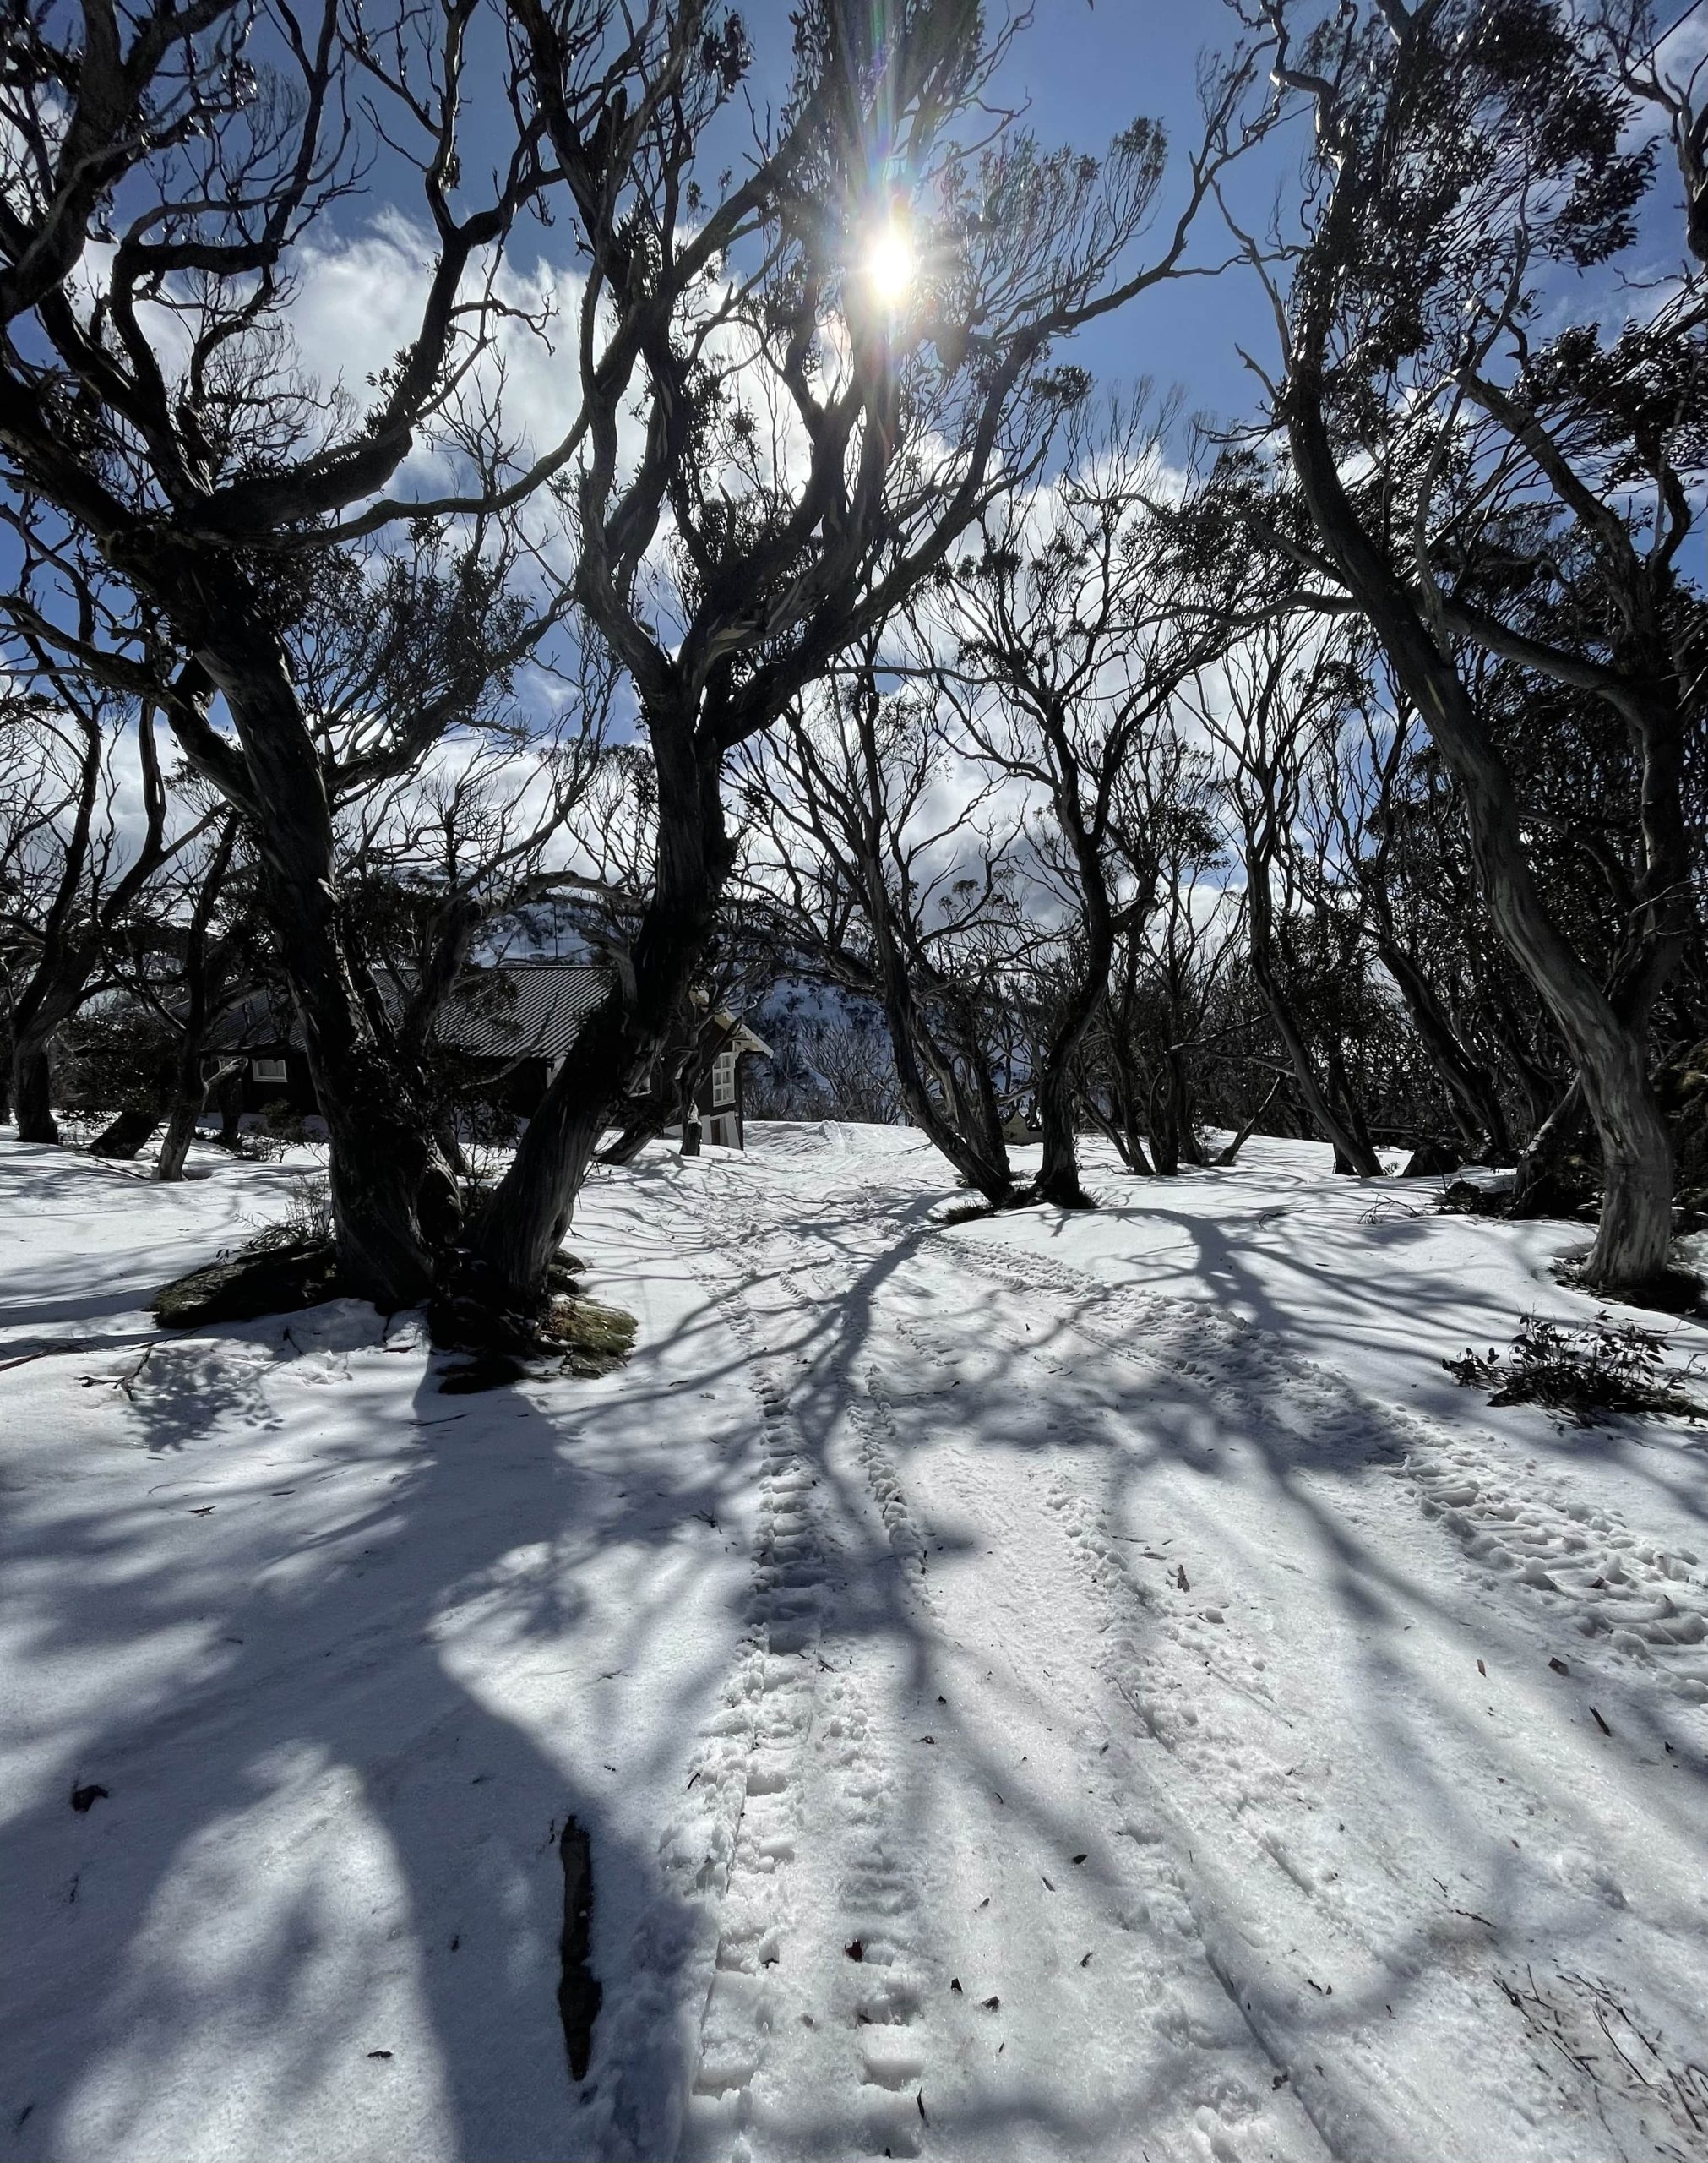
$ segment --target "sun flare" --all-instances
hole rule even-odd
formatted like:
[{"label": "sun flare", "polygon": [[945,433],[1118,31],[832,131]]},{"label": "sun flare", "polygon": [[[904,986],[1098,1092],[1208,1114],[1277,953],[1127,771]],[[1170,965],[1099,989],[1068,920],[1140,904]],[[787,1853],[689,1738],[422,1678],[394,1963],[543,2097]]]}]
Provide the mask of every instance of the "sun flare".
[{"label": "sun flare", "polygon": [[893,219],[875,235],[868,250],[866,266],[868,279],[875,297],[888,308],[897,308],[906,302],[912,288],[918,265],[911,237],[905,226]]}]

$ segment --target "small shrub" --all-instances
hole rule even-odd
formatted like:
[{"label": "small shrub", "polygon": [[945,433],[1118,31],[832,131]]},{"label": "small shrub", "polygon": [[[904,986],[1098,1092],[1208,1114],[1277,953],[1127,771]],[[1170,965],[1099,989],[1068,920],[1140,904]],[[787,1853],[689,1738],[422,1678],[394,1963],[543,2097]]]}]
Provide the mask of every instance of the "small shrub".
[{"label": "small shrub", "polygon": [[335,1241],[335,1218],[329,1175],[324,1171],[291,1172],[284,1184],[285,1207],[280,1218],[264,1220],[249,1217],[245,1221],[258,1228],[242,1251],[257,1253],[270,1250],[330,1247]]},{"label": "small shrub", "polygon": [[1531,1315],[1525,1316],[1509,1352],[1503,1356],[1492,1347],[1485,1356],[1468,1348],[1462,1356],[1442,1363],[1462,1386],[1488,1388],[1491,1404],[1537,1403],[1586,1426],[1612,1414],[1629,1413],[1699,1417],[1703,1408],[1680,1386],[1665,1364],[1666,1337],[1630,1323],[1612,1324],[1603,1312],[1589,1323],[1575,1327]]},{"label": "small shrub", "polygon": [[307,1140],[304,1115],[291,1106],[287,1098],[270,1099],[260,1108],[259,1117],[268,1134],[280,1138],[288,1146],[302,1146]]},{"label": "small shrub", "polygon": [[462,1222],[471,1224],[480,1214],[496,1190],[509,1163],[510,1152],[476,1140],[465,1140],[463,1146],[464,1169],[456,1180]]},{"label": "small shrub", "polygon": [[227,1149],[235,1158],[243,1162],[279,1163],[286,1153],[289,1145],[284,1139],[267,1133],[251,1130],[241,1130],[229,1138],[220,1134],[206,1137],[215,1146]]},{"label": "small shrub", "polygon": [[1422,1218],[1427,1213],[1423,1207],[1394,1196],[1380,1196],[1359,1215],[1359,1223],[1368,1226],[1378,1226],[1394,1222]]},{"label": "small shrub", "polygon": [[335,1238],[335,1215],[329,1174],[323,1171],[305,1171],[291,1174],[287,1185],[286,1209],[281,1223],[292,1240],[329,1245]]},{"label": "small shrub", "polygon": [[1510,1179],[1484,1184],[1456,1179],[1444,1187],[1434,1206],[1440,1213],[1493,1217],[1509,1216],[1515,1186]]}]

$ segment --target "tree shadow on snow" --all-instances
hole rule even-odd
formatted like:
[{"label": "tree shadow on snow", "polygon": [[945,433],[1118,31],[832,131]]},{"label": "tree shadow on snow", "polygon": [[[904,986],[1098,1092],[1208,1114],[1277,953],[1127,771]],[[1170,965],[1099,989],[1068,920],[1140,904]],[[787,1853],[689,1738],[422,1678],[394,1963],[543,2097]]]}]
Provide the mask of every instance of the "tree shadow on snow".
[{"label": "tree shadow on snow", "polygon": [[[24,1610],[30,1655],[76,1677],[134,1667],[127,1702],[58,1723],[37,1801],[0,1833],[0,1902],[38,1955],[9,1978],[0,2154],[52,2158],[205,2149],[208,2099],[222,2099],[221,2154],[271,2155],[266,2129],[330,2091],[373,2100],[322,2154],[399,2154],[401,2074],[423,2155],[498,2159],[614,2153],[607,2030],[581,2101],[568,2077],[555,2003],[562,1888],[555,1836],[569,1812],[593,1834],[596,1953],[611,2019],[639,1959],[698,1960],[695,1917],[624,1820],[624,1784],[656,1774],[716,1692],[708,1669],[672,1669],[675,1699],[634,1723],[622,1693],[668,1627],[698,1542],[715,1543],[754,1474],[748,1449],[642,1466],[626,1430],[702,1416],[641,1356],[611,1383],[447,1399],[422,1376],[408,1449],[326,1441],[321,1471],[341,1500],[293,1536],[258,1463],[250,1494],[220,1487],[220,1516],[253,1506],[257,1528],[202,1570],[139,1533],[136,1510],[63,1505],[15,1525],[0,1552],[19,1583],[75,1558],[77,1605]],[[1007,1708],[1048,1699],[1049,1621],[974,1692],[942,1687],[952,1658],[930,1595],[978,1528],[930,1522],[909,1500],[910,1476],[956,1425],[967,1452],[1067,1474],[1102,1538],[1094,1566],[1113,1651],[1088,1696],[1062,1708],[1107,1745],[1107,1777],[1189,1893],[1210,1985],[1343,2151],[1381,2152],[1384,2128],[1355,2100],[1377,2038],[1448,1988],[1475,1996],[1498,2054],[1529,2047],[1493,1977],[1521,1959],[1564,1967],[1602,1924],[1602,1899],[1509,1839],[1497,1790],[1507,1784],[1594,1844],[1596,1813],[1548,1735],[1489,1718],[1465,1677],[1421,1669],[1408,1637],[1423,1622],[1501,1675],[1529,1670],[1563,1599],[1483,1569],[1439,1519],[1423,1520],[1406,1465],[1416,1439],[1319,1365],[1303,1399],[1226,1337],[1216,1310],[1063,1272],[1053,1284],[1004,1287],[991,1228],[937,1230],[943,1192],[877,1168],[852,1200],[815,1195],[799,1241],[774,1255],[735,1170],[641,1165],[632,1176],[706,1205],[705,1276],[762,1316],[751,1355],[708,1303],[660,1347],[713,1392],[786,1353],[797,1376],[787,1408],[828,1530],[824,1653],[884,1677],[891,1850],[923,1855],[957,1816],[964,1783],[1000,1792],[1016,1838],[1068,1856],[1089,1845],[1085,1809],[1008,1746]],[[1019,2082],[934,2120],[965,2154],[1129,2152],[1189,2094],[1194,2049],[1149,2041],[1112,2097],[1064,2102],[1064,2084]],[[360,1392],[336,1308],[295,1348],[243,1329],[183,1341],[135,1403],[139,1434],[157,1449],[190,1418],[249,1428],[272,1419],[286,1380]],[[1299,1734],[1248,1654],[1292,1655],[1237,1603],[1261,1561],[1217,1509],[1235,1481],[1259,1496],[1277,1546],[1308,1558],[1321,1728]],[[1365,1970],[1317,1999],[1283,1957],[1317,1926],[1341,1943],[1323,1797],[1417,1890],[1418,1852],[1457,1860],[1433,1904],[1356,1919]],[[1596,1698],[1625,1748],[1674,1766],[1651,1806],[1671,1837],[1689,1839],[1705,1774],[1684,1713],[1633,1674]],[[1303,1351],[1248,1262],[1243,1234],[1182,1214],[1178,1230],[1261,1343]],[[602,1628],[600,1670],[556,1692],[579,1722],[559,1751],[529,1692],[572,1624]],[[625,2030],[628,2090],[681,2100],[694,2073],[678,2023]],[[799,2155],[840,2159],[856,2145],[844,2110],[817,2098],[778,2129]],[[1459,1296],[1418,1241],[1409,1267],[1369,1290],[1399,1314]],[[954,1942],[946,1887],[918,1887],[917,1964],[934,1976]],[[1186,1480],[1206,1552],[1141,1551],[1168,1483],[1177,1520]],[[973,1315],[937,1298],[943,1258],[999,1267]],[[1263,1749],[1232,1780],[1221,1731],[1232,1705],[1256,1707]],[[403,1983],[425,2015],[413,2042],[379,2031],[375,2009]],[[1640,1445],[1615,1435],[1571,1440],[1572,1454],[1645,1471]],[[1205,1621],[1204,1585],[1227,1580],[1228,1623]],[[849,1406],[871,1411],[866,1454],[848,1446]],[[68,1804],[74,1779],[111,1790],[84,1815]],[[1156,1679],[1189,1677],[1190,1721]],[[1174,1596],[1168,1570],[1184,1562],[1199,1593]],[[169,1506],[195,1506],[188,1460]]]},{"label": "tree shadow on snow", "polygon": [[[1601,1746],[1580,1680],[1554,1686],[1548,1649],[1581,1654],[1573,1596],[1527,1574],[1441,1510],[1424,1515],[1431,1465],[1418,1429],[1305,1356],[1331,1342],[1280,1312],[1232,1232],[1181,1215],[1195,1272],[1226,1280],[1255,1359],[1205,1300],[1157,1300],[1069,1272],[1052,1286],[992,1283],[989,1305],[929,1318],[946,1249],[1006,1250],[986,1226],[944,1234],[929,1221],[942,1196],[871,1189],[855,1207],[817,1204],[798,1228],[809,1256],[770,1257],[732,1178],[719,1199],[731,1212],[726,1250],[743,1294],[769,1294],[781,1344],[801,1363],[791,1408],[833,1522],[839,1563],[829,1622],[837,1640],[881,1648],[892,1733],[906,1742],[928,1719],[936,1748],[900,1752],[892,1841],[901,1854],[929,1852],[931,1826],[953,1815],[952,1784],[985,1783],[1046,1853],[1086,1845],[1085,1817],[1004,1753],[1004,1690],[1025,1689],[1056,1655],[1050,1616],[1037,1643],[1005,1645],[1010,1670],[974,1702],[939,1689],[949,1650],[847,1447],[846,1407],[897,1356],[897,1289],[909,1278],[914,1365],[941,1354],[942,1381],[890,1393],[884,1444],[905,1501],[914,1452],[934,1452],[955,1424],[966,1450],[1068,1467],[1100,1533],[1101,1594],[1119,1655],[1102,1678],[1106,1743],[1189,1888],[1210,1970],[1282,2082],[1291,2079],[1330,2144],[1378,2153],[1404,2128],[1422,2150],[1455,2130],[1427,2091],[1373,2102],[1386,2036],[1473,2006],[1487,2047],[1463,2076],[1493,2093],[1536,2045],[1500,1978],[1572,1972],[1594,1956],[1621,1891],[1600,1844],[1606,1803],[1585,1771]],[[1655,1833],[1689,1852],[1708,1781],[1694,1710],[1657,1685],[1673,1648],[1656,1641],[1661,1669],[1603,1664],[1591,1690],[1622,1757],[1656,1768],[1648,1807]],[[997,2118],[949,2106],[947,2138],[1019,2153],[1081,2154],[1141,2134],[1190,2068],[1151,2054],[1114,2103],[1066,2107],[1060,2090],[1010,2089]],[[1246,1551],[1218,1508],[1218,1489],[1234,1480],[1259,1498],[1255,1523],[1310,1570],[1298,1616],[1319,1642],[1291,1647],[1260,1615],[1243,1631],[1205,1613],[1205,1581],[1237,1611],[1243,1570],[1255,1581],[1272,1540]],[[1639,1433],[1622,1427],[1560,1438],[1553,1472],[1616,1463],[1700,1517],[1701,1497],[1675,1485]],[[1463,1289],[1416,1237],[1384,1242],[1412,1250],[1406,1267],[1364,1288],[1380,1316],[1457,1311]],[[1155,1490],[1187,1475],[1205,1550],[1140,1558]],[[1375,1917],[1346,1912],[1335,1890],[1344,1816],[1374,1873],[1408,1887]],[[1324,1987],[1284,1951],[1313,1935],[1365,1971]],[[848,2125],[829,2115],[786,2129],[801,2154],[847,2153]],[[969,1540],[969,1528],[913,1523],[926,1566]],[[1248,1763],[1226,1733],[1229,1708],[1256,1708],[1262,1746]],[[1271,1692],[1264,1674],[1297,1656],[1311,1664],[1303,1701]],[[933,1973],[950,1918],[926,1902],[917,1964]],[[1450,1441],[1481,1421],[1442,1384],[1435,1414]],[[1689,1985],[1656,1983],[1675,2034],[1689,2034]],[[1492,1523],[1523,1522],[1523,1475],[1512,1497],[1493,1494]],[[1450,1648],[1450,1672],[1419,1658],[1419,1630]],[[976,1397],[957,1398],[956,1358],[976,1362]],[[1524,1447],[1544,1446],[1542,1423],[1523,1414]],[[1566,1844],[1537,1849],[1533,1816]],[[1544,1712],[1513,1690],[1555,1689]],[[1586,2081],[1573,2107],[1602,2108]]]},{"label": "tree shadow on snow", "polygon": [[[64,1672],[78,1706],[37,1741],[45,1770],[0,1837],[0,1897],[18,1940],[34,1948],[4,1988],[0,2155],[274,2156],[284,2126],[314,2127],[316,2154],[517,2159],[581,2155],[601,2100],[600,2034],[588,2082],[572,2087],[556,2002],[564,1891],[557,1834],[574,1814],[594,1843],[596,1964],[620,1972],[642,1911],[667,1943],[669,1893],[626,1825],[623,1799],[641,1746],[591,1679],[574,1697],[579,1728],[555,1756],[530,1679],[549,1675],[553,1632],[583,1619],[578,1557],[630,1555],[635,1596],[611,1621],[609,1671],[639,1664],[658,1556],[697,1538],[728,1501],[715,1475],[626,1479],[617,1447],[625,1399],[573,1383],[464,1400],[439,1396],[429,1361],[400,1447],[391,1395],[375,1408],[384,1426],[345,1439],[364,1382],[340,1357],[378,1335],[373,1312],[345,1302],[297,1319],[308,1351],[276,1343],[276,1324],[177,1340],[146,1371],[129,1409],[142,1440],[168,1452],[188,1421],[209,1430],[283,1425],[269,1387],[321,1381],[333,1425],[312,1452],[297,1445],[239,1487],[193,1451],[179,1482],[117,1506],[81,1504],[75,1488],[12,1525],[0,1550],[12,1583],[77,1584],[75,1602],[24,1599],[21,1633],[33,1663]],[[204,1567],[147,1531],[150,1509],[182,1525],[200,1472],[216,1469],[220,1544]],[[678,2090],[686,2078],[667,2023],[627,2069],[632,2082]],[[324,1500],[292,1526],[291,1496],[324,1479],[339,1504],[329,1523]],[[383,2006],[418,2006],[407,2035],[389,2032]],[[74,1782],[108,1790],[81,1813],[67,1802]],[[130,1669],[135,1681],[121,1693],[96,1680]]]}]

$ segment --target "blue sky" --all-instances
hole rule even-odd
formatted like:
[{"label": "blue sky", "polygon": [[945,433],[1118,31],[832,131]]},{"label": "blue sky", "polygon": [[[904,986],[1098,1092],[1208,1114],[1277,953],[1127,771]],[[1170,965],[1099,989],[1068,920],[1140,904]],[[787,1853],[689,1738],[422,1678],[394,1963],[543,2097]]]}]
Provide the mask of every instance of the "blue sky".
[{"label": "blue sky", "polygon": [[[1239,30],[1237,18],[1215,0],[1038,0],[1031,26],[1021,35],[1005,72],[1004,84],[1030,99],[1031,123],[1041,138],[1097,152],[1139,116],[1162,121],[1171,144],[1171,183],[1166,208],[1200,125],[1195,69],[1203,49],[1227,50]],[[1090,331],[1075,345],[1075,356],[1101,379],[1125,384],[1148,374],[1161,390],[1181,386],[1189,411],[1210,409],[1224,418],[1251,410],[1259,389],[1238,358],[1237,343],[1256,344],[1256,358],[1269,361],[1265,302],[1248,273],[1236,270],[1219,278],[1175,281]],[[1278,176],[1297,158],[1299,140],[1291,134],[1284,154],[1267,149],[1242,179],[1237,192],[1244,208],[1267,210]],[[1199,259],[1213,260],[1222,238],[1212,206],[1199,236]]]},{"label": "blue sky", "polygon": [[[1030,23],[1016,35],[993,91],[1046,145],[1103,154],[1115,136],[1140,117],[1162,122],[1171,145],[1169,172],[1159,207],[1159,227],[1172,216],[1188,153],[1201,128],[1195,77],[1201,52],[1228,49],[1240,32],[1237,16],[1216,0],[1034,0]],[[1257,339],[1259,358],[1269,359],[1267,310],[1250,274],[1235,270],[1221,277],[1173,281],[1074,341],[1071,356],[1113,389],[1150,376],[1160,392],[1182,388],[1189,412],[1207,409],[1225,418],[1250,412],[1258,392],[1235,347]],[[736,0],[753,44],[753,63],[744,89],[760,114],[783,103],[790,84],[793,34],[789,19],[795,0]],[[1304,135],[1293,128],[1281,147],[1266,146],[1231,184],[1244,213],[1262,223],[1270,208],[1277,181],[1295,167]],[[338,212],[336,222],[346,231],[367,224],[383,207],[389,183],[407,217],[419,215],[415,180],[380,153],[366,189]],[[480,144],[494,127],[493,155],[509,143],[508,117],[489,106],[493,83],[477,79],[475,106],[465,123],[465,141]],[[511,244],[514,258],[524,261],[531,252],[571,262],[567,216],[547,234],[527,226]],[[1227,246],[1212,205],[1201,219],[1195,258],[1213,261]],[[752,139],[739,102],[726,116],[730,155],[737,162]],[[993,31],[1004,20],[1009,0],[984,0]],[[478,156],[469,161],[471,180],[485,177]]]},{"label": "blue sky", "polygon": [[[1239,33],[1237,17],[1218,0],[1035,0],[1032,25],[1020,35],[1005,72],[1004,88],[1031,101],[1031,123],[1041,138],[1096,151],[1139,114],[1163,122],[1171,142],[1171,184],[1176,184],[1199,125],[1195,73],[1201,52],[1230,50]],[[1251,273],[1239,266],[1218,277],[1174,282],[1087,332],[1075,345],[1075,357],[1112,385],[1150,375],[1160,391],[1181,387],[1189,413],[1203,410],[1223,420],[1250,417],[1263,391],[1237,352],[1242,345],[1265,368],[1276,360],[1276,336],[1266,299]],[[1264,230],[1274,210],[1277,189],[1296,216],[1300,162],[1309,145],[1308,121],[1297,110],[1288,125],[1227,177],[1227,193],[1249,229]],[[1673,275],[1682,260],[1682,215],[1676,170],[1663,150],[1658,185],[1643,215],[1641,248],[1619,269],[1652,280]],[[1556,272],[1546,284],[1550,302],[1543,323],[1598,313],[1614,322],[1636,302],[1607,275]],[[1675,0],[1660,9],[1660,20],[1672,27],[1668,53],[1700,47],[1704,1]],[[1199,259],[1214,256],[1223,230],[1213,213],[1202,221]],[[754,26],[788,10],[776,0],[764,0],[749,13]]]},{"label": "blue sky", "polygon": [[[1031,24],[1020,33],[995,87],[1006,101],[1026,107],[1026,123],[1043,143],[1101,154],[1118,133],[1141,117],[1162,122],[1171,144],[1170,182],[1161,208],[1172,210],[1174,187],[1200,125],[1195,75],[1203,49],[1227,50],[1238,33],[1237,19],[1216,0],[1035,0]],[[1083,335],[1073,346],[1073,357],[1113,388],[1150,376],[1160,391],[1182,387],[1189,411],[1209,409],[1224,418],[1250,411],[1258,390],[1235,349],[1258,339],[1258,357],[1266,360],[1265,305],[1248,274],[1235,271],[1222,277],[1172,283]],[[757,98],[781,95],[788,76],[790,0],[754,0],[742,10],[757,50],[752,85]],[[1297,160],[1302,139],[1290,133],[1286,149],[1254,160],[1237,191],[1243,207],[1260,217],[1269,208],[1277,177]],[[1213,259],[1223,238],[1213,210],[1204,220],[1198,258]],[[987,19],[994,25],[1002,19],[1001,0],[987,0]]]}]

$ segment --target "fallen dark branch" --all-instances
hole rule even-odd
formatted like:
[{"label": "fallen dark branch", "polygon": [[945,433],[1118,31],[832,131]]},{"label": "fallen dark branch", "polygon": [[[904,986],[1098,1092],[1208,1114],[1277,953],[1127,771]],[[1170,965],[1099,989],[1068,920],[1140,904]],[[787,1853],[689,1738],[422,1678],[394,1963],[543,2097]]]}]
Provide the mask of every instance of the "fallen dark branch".
[{"label": "fallen dark branch", "polygon": [[593,1899],[590,1839],[573,1817],[566,1820],[559,1843],[564,1880],[564,1899],[561,1946],[561,1973],[558,1997],[571,2077],[578,2082],[585,2077],[590,2061],[593,2028],[602,2003],[602,1986],[590,1968],[590,1920]]}]

